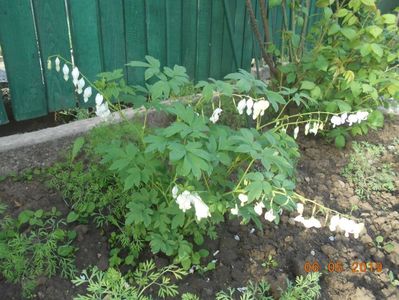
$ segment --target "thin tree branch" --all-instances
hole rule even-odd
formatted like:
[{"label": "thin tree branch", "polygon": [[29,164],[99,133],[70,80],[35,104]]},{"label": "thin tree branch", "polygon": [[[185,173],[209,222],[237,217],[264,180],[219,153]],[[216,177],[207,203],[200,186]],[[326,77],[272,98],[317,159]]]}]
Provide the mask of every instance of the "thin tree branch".
[{"label": "thin tree branch", "polygon": [[270,56],[265,50],[260,32],[258,27],[257,22],[252,5],[251,0],[246,0],[246,5],[250,18],[251,26],[254,33],[257,41],[261,50],[262,56],[268,66],[269,66],[271,74],[276,78],[279,78],[279,73],[278,69],[274,66],[274,62]]}]

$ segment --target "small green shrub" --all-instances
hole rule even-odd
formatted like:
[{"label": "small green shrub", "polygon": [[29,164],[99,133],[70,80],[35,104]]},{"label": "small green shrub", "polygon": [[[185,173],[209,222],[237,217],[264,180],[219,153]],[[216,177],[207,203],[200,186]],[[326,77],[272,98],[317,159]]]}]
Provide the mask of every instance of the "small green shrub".
[{"label": "small green shrub", "polygon": [[[280,299],[285,300],[316,300],[320,295],[320,289],[319,281],[321,274],[319,273],[310,273],[305,277],[299,275],[296,279],[295,284],[289,281],[287,289],[282,294]],[[241,300],[271,300],[275,299],[270,294],[270,286],[264,279],[258,283],[249,282],[247,287],[240,288],[241,294],[239,298]],[[236,293],[238,289],[229,288],[227,292],[223,291],[216,293],[216,300],[231,300],[236,299]]]},{"label": "small green shrub", "polygon": [[36,286],[37,278],[41,276],[51,277],[58,272],[64,277],[69,278],[73,278],[75,274],[74,258],[73,255],[76,249],[71,244],[76,236],[76,232],[63,229],[64,221],[59,219],[60,213],[53,208],[49,213],[42,210],[33,211],[27,210],[20,213],[16,220],[7,215],[4,216],[4,205],[0,211],[3,218],[0,221],[0,271],[6,280],[13,283],[20,283],[22,286],[22,292],[24,297],[30,297]]},{"label": "small green shrub", "polygon": [[392,192],[395,188],[394,182],[395,174],[390,165],[381,162],[381,157],[387,151],[383,146],[370,144],[366,142],[353,142],[353,152],[349,158],[349,162],[342,172],[343,176],[347,178],[354,186],[356,194],[362,199],[370,199],[372,192]]},{"label": "small green shrub", "polygon": [[78,296],[73,299],[78,300],[109,299],[144,300],[149,300],[154,299],[148,293],[150,288],[156,288],[158,297],[163,298],[170,297],[174,297],[178,295],[178,286],[170,281],[172,276],[176,281],[188,274],[183,270],[174,265],[171,265],[158,269],[153,261],[148,261],[139,264],[135,271],[125,276],[115,269],[111,268],[104,272],[95,267],[88,271],[83,271],[81,275],[71,281],[78,286],[85,284],[87,285],[87,294]]}]

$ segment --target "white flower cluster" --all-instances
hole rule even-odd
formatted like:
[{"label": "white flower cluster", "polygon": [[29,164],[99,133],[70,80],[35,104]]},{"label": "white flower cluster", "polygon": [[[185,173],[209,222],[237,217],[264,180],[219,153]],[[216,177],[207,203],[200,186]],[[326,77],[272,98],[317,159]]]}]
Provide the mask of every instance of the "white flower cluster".
[{"label": "white flower cluster", "polygon": [[356,123],[360,123],[363,121],[367,120],[369,113],[366,111],[359,111],[353,114],[344,113],[341,115],[335,115],[330,119],[334,129],[337,126],[343,125],[347,122],[349,126],[351,126]]},{"label": "white flower cluster", "polygon": [[219,119],[220,115],[221,114],[223,110],[220,108],[216,108],[213,113],[211,117],[210,116],[210,120],[212,123],[216,123]]},{"label": "white flower cluster", "polygon": [[[263,210],[265,207],[264,203],[263,202],[259,202],[254,205],[254,210],[256,214],[261,215],[263,214]],[[275,220],[276,219],[276,215],[274,213],[273,209],[271,209],[265,213],[265,216],[264,216],[266,220],[271,222]],[[247,201],[248,203],[248,196],[244,194],[239,194],[238,197],[240,201],[241,206],[244,206]],[[239,209],[237,205],[235,205],[235,207],[231,209],[231,214],[234,215],[238,215]]]},{"label": "white flower cluster", "polygon": [[335,231],[338,229],[344,231],[346,237],[349,237],[349,234],[353,234],[355,239],[357,239],[364,228],[364,223],[356,223],[355,221],[348,219],[344,217],[340,218],[339,215],[336,215],[331,218],[329,228],[331,231]]},{"label": "white flower cluster", "polygon": [[263,116],[265,112],[270,105],[270,104],[267,100],[263,99],[260,100],[255,102],[253,100],[250,96],[248,99],[241,99],[237,105],[237,109],[240,115],[244,113],[245,109],[248,116],[252,115],[252,116],[254,120],[258,118],[259,116]]},{"label": "white flower cluster", "polygon": [[[357,239],[364,228],[364,223],[356,223],[355,221],[342,217],[341,219],[339,215],[334,215],[330,220],[329,230],[334,231],[338,229],[345,232],[345,236],[349,238],[349,234],[353,234],[355,239]],[[310,228],[314,227],[317,228],[321,228],[321,224],[320,221],[313,217],[306,219],[303,217],[303,213],[304,207],[302,203],[297,203],[297,212],[300,214],[293,220],[303,224],[306,228]]]},{"label": "white flower cluster", "polygon": [[299,214],[298,216],[293,219],[296,221],[302,223],[305,227],[306,228],[310,228],[314,227],[317,228],[321,228],[321,224],[319,220],[318,220],[312,216],[311,218],[307,219],[306,220],[303,216],[303,212],[304,208],[303,204],[299,203],[297,203],[297,211]]},{"label": "white flower cluster", "polygon": [[172,190],[172,195],[181,210],[185,212],[190,209],[191,209],[192,205],[194,206],[196,216],[198,221],[200,221],[200,220],[211,216],[210,211],[209,213],[209,208],[203,201],[197,193],[193,193],[189,191],[186,190],[179,194],[179,190],[177,186],[174,186]]},{"label": "white flower cluster", "polygon": [[[72,72],[71,72],[67,64],[64,64],[62,71],[64,76],[64,80],[68,82],[70,73],[72,76],[72,80],[78,94],[83,94],[84,103],[88,102],[93,93],[91,85],[84,89],[86,83],[83,77],[79,78],[81,74],[78,67],[74,66]],[[98,93],[95,98],[96,106],[96,115],[104,118],[109,116],[111,113],[109,109],[108,104],[104,99],[102,95]],[[61,63],[58,57],[55,60],[55,67],[57,72],[61,72]],[[48,60],[48,68],[51,69],[51,60]]]}]

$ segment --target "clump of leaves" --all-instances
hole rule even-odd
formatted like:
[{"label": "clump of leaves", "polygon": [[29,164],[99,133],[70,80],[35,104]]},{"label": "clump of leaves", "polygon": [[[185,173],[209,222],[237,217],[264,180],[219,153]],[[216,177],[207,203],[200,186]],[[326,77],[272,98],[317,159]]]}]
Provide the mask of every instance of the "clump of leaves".
[{"label": "clump of leaves", "polygon": [[147,295],[150,288],[154,287],[158,290],[157,295],[163,299],[167,297],[174,297],[178,295],[178,286],[170,281],[172,277],[176,280],[180,280],[183,276],[187,275],[186,271],[174,265],[171,265],[158,269],[153,261],[148,261],[139,264],[137,268],[133,273],[129,273],[124,277],[120,272],[115,269],[111,268],[104,272],[95,267],[88,271],[83,271],[82,275],[71,281],[78,286],[87,284],[87,294],[78,296],[73,299],[78,300],[103,299],[120,299],[143,300],[148,300],[153,299],[151,296]]},{"label": "clump of leaves", "polygon": [[51,211],[47,212],[40,209],[35,211],[25,210],[15,219],[5,214],[5,207],[1,206],[0,213],[3,217],[0,221],[0,271],[3,277],[8,281],[14,283],[20,283],[22,286],[22,292],[24,297],[30,297],[36,286],[37,278],[41,276],[51,277],[58,272],[65,278],[73,278],[75,271],[74,259],[73,255],[76,249],[71,245],[76,236],[76,232],[63,229],[64,221],[59,219],[60,213],[54,207]]},{"label": "clump of leaves", "polygon": [[322,273],[315,272],[311,272],[306,277],[300,276],[297,277],[294,285],[292,282],[288,282],[288,286],[286,291],[281,296],[280,300],[294,300],[298,299],[303,300],[313,300],[319,298],[321,288],[319,284],[319,280]]},{"label": "clump of leaves", "polygon": [[[282,294],[280,299],[287,300],[312,300],[317,299],[320,295],[320,289],[319,281],[321,274],[316,272],[317,273],[310,273],[305,277],[299,275],[296,279],[295,284],[289,281],[287,289]],[[227,292],[223,291],[216,293],[216,300],[230,300],[237,299],[236,297],[237,291],[241,292],[239,299],[242,300],[271,300],[275,299],[270,294],[270,285],[264,280],[262,280],[258,283],[249,282],[247,287],[237,289],[229,288]]]},{"label": "clump of leaves", "polygon": [[392,168],[389,164],[383,163],[382,164],[381,159],[387,149],[380,145],[375,145],[365,142],[357,143],[359,142],[353,142],[353,152],[350,157],[349,162],[344,169],[342,174],[354,185],[356,194],[362,199],[370,199],[372,192],[392,192],[395,188],[394,182],[395,174]]}]

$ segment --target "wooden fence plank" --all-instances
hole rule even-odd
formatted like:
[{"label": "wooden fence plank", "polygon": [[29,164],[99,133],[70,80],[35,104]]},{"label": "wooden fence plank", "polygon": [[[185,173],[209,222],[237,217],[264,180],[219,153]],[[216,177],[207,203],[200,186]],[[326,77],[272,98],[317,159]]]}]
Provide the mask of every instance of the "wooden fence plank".
[{"label": "wooden fence plank", "polygon": [[[242,47],[242,57],[241,64],[242,68],[249,71],[251,66],[251,62],[253,57],[253,33],[250,21],[250,19],[249,14],[245,6],[245,16],[244,31]],[[252,0],[252,1],[252,6],[254,6],[256,1]]]},{"label": "wooden fence plank", "polygon": [[234,21],[234,43],[236,50],[236,56],[237,60],[238,68],[242,68],[242,59],[244,44],[243,46],[244,35],[246,15],[246,8],[245,1],[237,0],[236,1],[236,11]]},{"label": "wooden fence plank", "polygon": [[196,72],[196,80],[204,80],[209,77],[210,59],[211,32],[212,18],[211,14],[212,10],[212,0],[199,0],[198,13],[197,43],[197,47],[198,55],[197,53]]},{"label": "wooden fence plank", "polygon": [[188,75],[193,79],[195,79],[196,70],[197,44],[197,0],[183,0],[183,14],[182,37],[182,64],[186,67]]},{"label": "wooden fence plank", "polygon": [[44,75],[47,95],[48,107],[48,111],[55,111],[67,108],[76,107],[76,98],[73,85],[64,81],[63,76],[55,71],[54,66],[54,59],[52,59],[52,69],[48,70],[46,66],[47,58],[52,55],[58,54],[71,61],[71,54],[70,49],[68,28],[64,0],[56,0],[48,1],[34,0],[33,2],[41,57],[44,68]]},{"label": "wooden fence plank", "polygon": [[47,114],[47,105],[45,88],[42,80],[42,76],[32,12],[29,0],[18,1],[12,0],[0,0],[0,41],[2,48],[12,100],[12,107],[14,116],[17,121],[43,116]]},{"label": "wooden fence plank", "polygon": [[162,66],[166,64],[166,53],[167,49],[166,44],[166,8],[165,1],[157,1],[151,0],[146,2],[146,18],[147,40],[147,47],[149,55],[160,60]]},{"label": "wooden fence plank", "polygon": [[0,125],[7,124],[9,122],[6,111],[4,105],[3,101],[4,100],[0,99]]},{"label": "wooden fence plank", "polygon": [[125,72],[126,56],[124,15],[123,0],[99,0],[99,10],[101,29],[102,55],[104,60],[103,65],[105,71],[111,71],[122,68]]},{"label": "wooden fence plank", "polygon": [[[101,41],[101,37],[98,14],[98,5],[97,0],[70,0],[69,2],[70,18],[73,52],[76,64],[82,73],[90,80],[96,80],[96,75],[103,71],[103,66]],[[94,97],[91,97],[88,103],[83,103],[83,97],[79,97],[80,106],[84,107],[95,106]]]},{"label": "wooden fence plank", "polygon": [[224,5],[224,13],[223,36],[222,56],[221,59],[221,77],[225,76],[233,70],[237,70],[237,66],[238,67],[234,58],[234,47],[233,40],[231,36],[229,25],[229,18],[235,15],[235,7],[236,1],[231,1],[228,5]]},{"label": "wooden fence plank", "polygon": [[224,11],[223,2],[221,1],[212,1],[212,21],[211,44],[211,52],[210,77],[215,78],[221,78],[221,59],[223,55],[222,49],[223,33],[224,15]]},{"label": "wooden fence plank", "polygon": [[167,35],[166,39],[167,49],[167,65],[172,67],[177,64],[177,65],[181,65],[182,57],[182,47],[181,49],[182,41],[182,0],[166,0],[166,17]]},{"label": "wooden fence plank", "polygon": [[[125,10],[125,24],[126,46],[127,61],[138,60],[143,61],[145,56],[147,54],[147,50],[145,16],[145,0],[124,0]],[[144,68],[128,68],[128,80],[129,84],[144,84]]]}]

